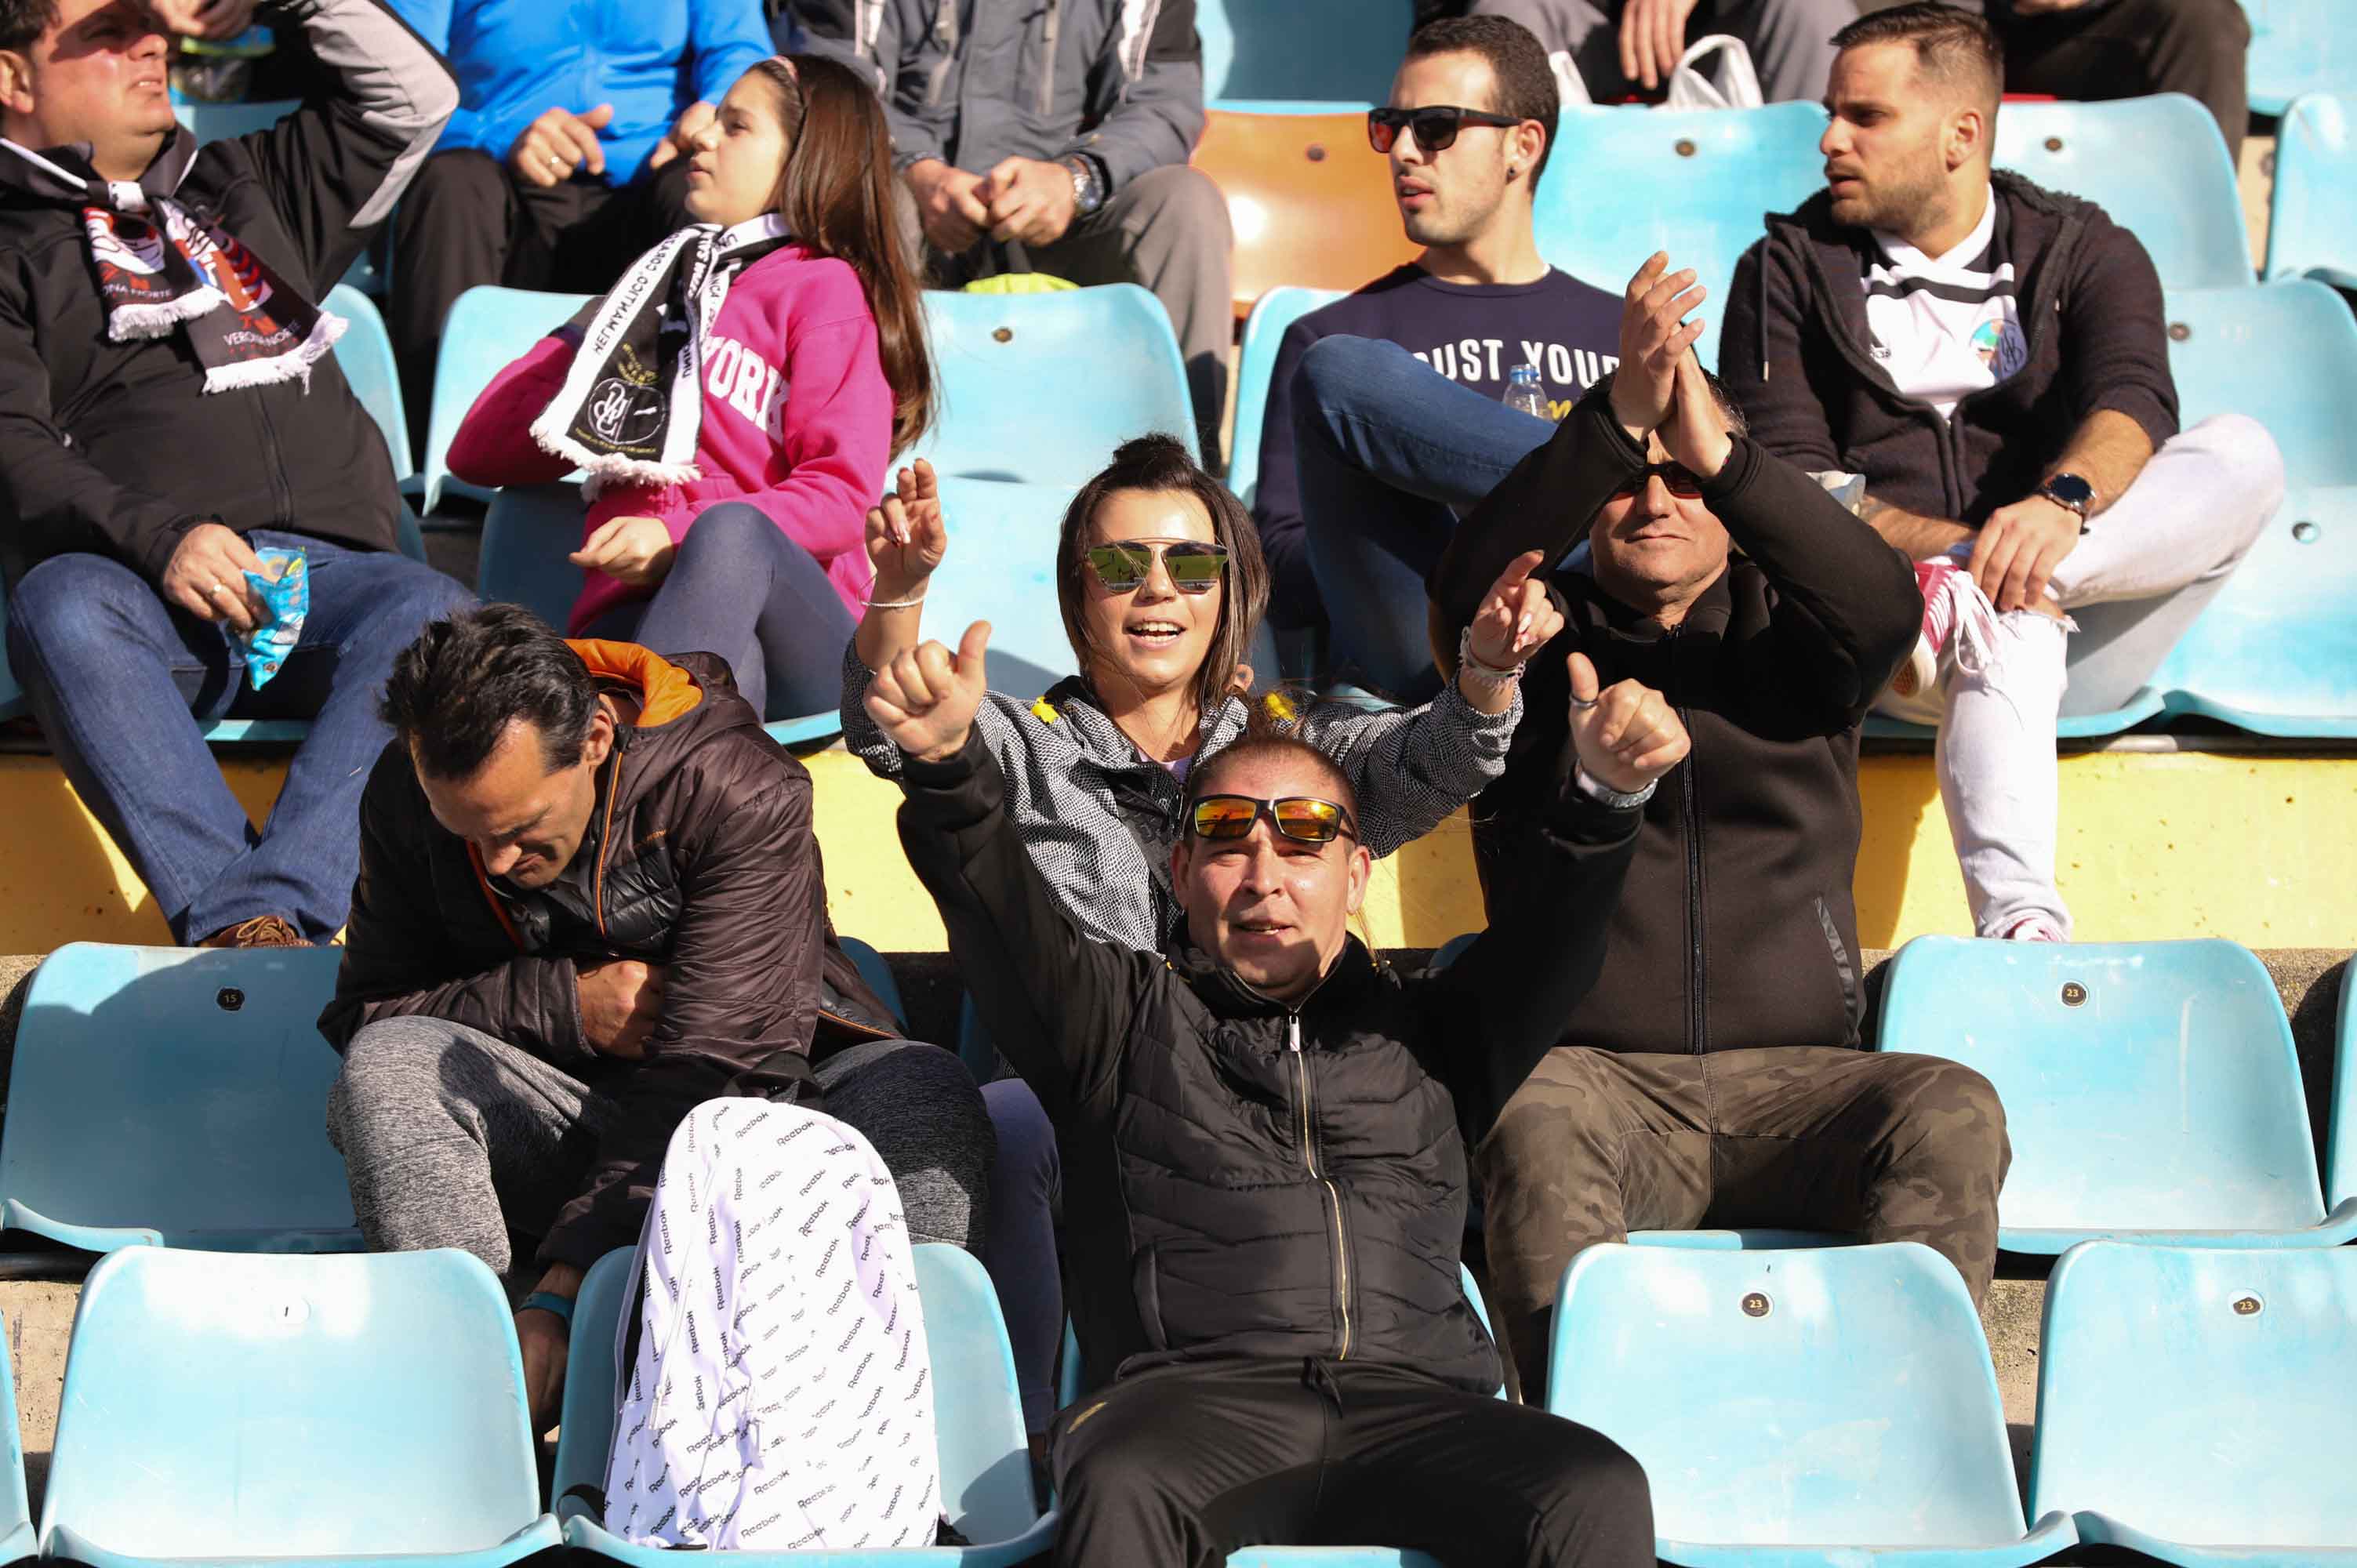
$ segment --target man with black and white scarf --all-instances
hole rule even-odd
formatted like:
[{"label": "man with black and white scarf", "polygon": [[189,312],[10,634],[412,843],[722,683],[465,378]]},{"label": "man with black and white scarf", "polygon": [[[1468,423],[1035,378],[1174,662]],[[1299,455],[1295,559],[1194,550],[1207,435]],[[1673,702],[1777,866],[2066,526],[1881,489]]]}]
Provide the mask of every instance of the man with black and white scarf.
[{"label": "man with black and white scarf", "polygon": [[[167,82],[173,37],[234,26],[193,0],[0,0],[0,561],[8,579],[8,660],[70,781],[134,864],[179,941],[226,946],[323,942],[344,923],[356,869],[359,791],[389,735],[372,710],[386,668],[421,627],[468,602],[459,585],[398,553],[401,505],[382,436],[328,352],[343,326],[321,303],[385,218],[459,99],[442,60],[377,0],[280,0],[263,17],[301,34],[322,67],[323,93],[268,130],[199,147],[174,117]],[[265,832],[256,834],[207,749],[202,725],[231,717],[311,720]],[[303,553],[310,598],[297,642],[265,692],[250,679],[247,636],[264,620],[259,549]]]}]

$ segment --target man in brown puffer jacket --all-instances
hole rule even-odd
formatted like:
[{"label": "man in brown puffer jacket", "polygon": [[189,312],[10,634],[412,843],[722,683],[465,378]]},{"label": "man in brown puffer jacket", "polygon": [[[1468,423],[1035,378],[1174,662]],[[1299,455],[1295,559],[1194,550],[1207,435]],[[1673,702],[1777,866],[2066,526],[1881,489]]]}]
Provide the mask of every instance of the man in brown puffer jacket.
[{"label": "man in brown puffer jacket", "polygon": [[975,1244],[993,1143],[980,1095],[953,1053],[908,1040],[832,938],[806,770],[765,734],[716,656],[660,657],[632,644],[565,640],[520,607],[493,605],[430,625],[393,665],[383,714],[395,731],[361,799],[360,870],[338,991],[319,1026],[346,1059],[328,1104],[329,1133],[345,1155],[359,1224],[372,1250],[460,1247],[507,1273],[511,1233],[538,1238],[539,1284],[516,1319],[534,1412],[553,1414],[561,1388],[568,1308],[590,1263],[637,1240],[668,1139],[698,1102],[787,1082],[866,1136],[895,1175],[914,1239]]}]

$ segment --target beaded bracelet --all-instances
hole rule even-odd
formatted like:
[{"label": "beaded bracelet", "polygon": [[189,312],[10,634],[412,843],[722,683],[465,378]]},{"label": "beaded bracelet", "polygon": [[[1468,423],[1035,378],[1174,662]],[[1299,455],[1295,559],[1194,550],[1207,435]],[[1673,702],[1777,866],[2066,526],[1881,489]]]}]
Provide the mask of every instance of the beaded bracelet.
[{"label": "beaded bracelet", "polygon": [[1473,630],[1469,625],[1461,631],[1458,653],[1459,672],[1481,683],[1501,687],[1519,680],[1526,668],[1526,661],[1518,662],[1511,667],[1501,669],[1489,664],[1472,652]]}]

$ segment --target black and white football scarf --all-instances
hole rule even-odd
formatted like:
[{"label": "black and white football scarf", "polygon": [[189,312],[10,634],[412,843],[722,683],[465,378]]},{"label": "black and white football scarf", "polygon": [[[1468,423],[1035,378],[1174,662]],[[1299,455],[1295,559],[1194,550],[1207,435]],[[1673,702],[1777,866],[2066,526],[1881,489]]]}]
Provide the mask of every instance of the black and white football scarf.
[{"label": "black and white football scarf", "polygon": [[332,348],[346,328],[343,319],[315,306],[234,237],[178,199],[176,194],[198,154],[196,139],[185,127],[179,127],[137,181],[109,181],[95,172],[83,144],[39,153],[0,138],[0,184],[79,209],[89,259],[106,309],[110,341],[162,338],[181,329],[205,372],[205,393],[309,378],[313,365]]},{"label": "black and white football scarf", "polygon": [[701,416],[702,348],[737,272],[789,242],[782,219],[770,213],[725,230],[711,224],[692,225],[667,238],[633,263],[612,290],[584,306],[569,325],[581,334],[563,386],[530,429],[542,449],[575,463],[590,476],[591,494],[605,484],[683,484],[703,477],[695,459]]}]

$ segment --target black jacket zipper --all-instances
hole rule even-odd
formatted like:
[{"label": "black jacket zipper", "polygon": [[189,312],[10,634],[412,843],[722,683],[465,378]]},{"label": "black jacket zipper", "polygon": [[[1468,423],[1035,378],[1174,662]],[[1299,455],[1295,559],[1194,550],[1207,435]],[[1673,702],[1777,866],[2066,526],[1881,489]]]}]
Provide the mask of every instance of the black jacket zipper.
[{"label": "black jacket zipper", "polygon": [[1350,1263],[1344,1223],[1337,1188],[1320,1168],[1316,1156],[1311,1083],[1301,1042],[1300,1017],[1297,1012],[1287,1013],[1288,1047],[1295,1065],[1299,1091],[1301,1148],[1308,1173],[1324,1190],[1335,1229],[1336,1298],[1340,1322],[1336,1359],[1347,1360],[1351,1347],[1352,1328],[1350,1313]]}]

